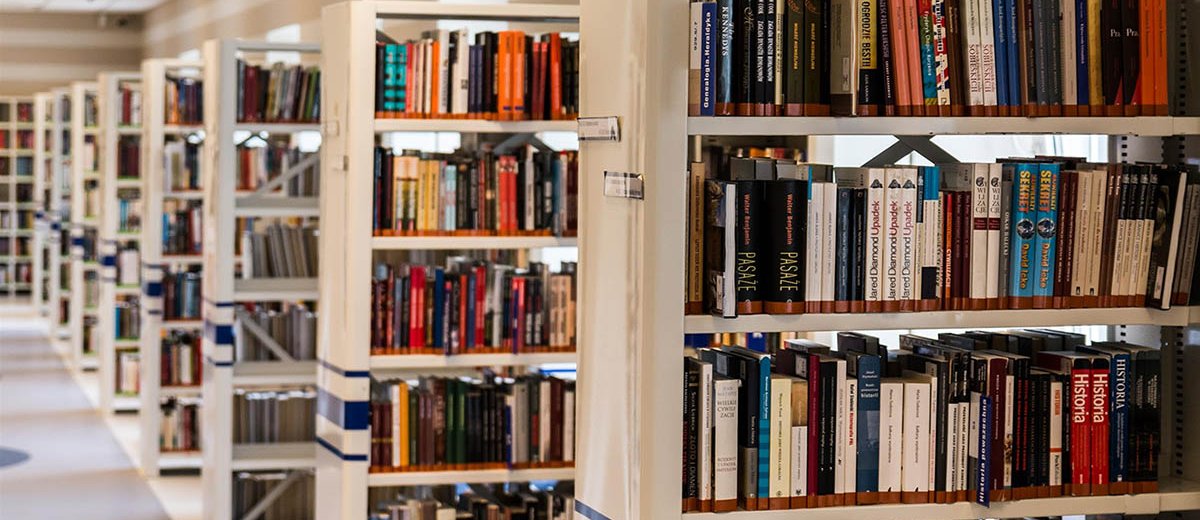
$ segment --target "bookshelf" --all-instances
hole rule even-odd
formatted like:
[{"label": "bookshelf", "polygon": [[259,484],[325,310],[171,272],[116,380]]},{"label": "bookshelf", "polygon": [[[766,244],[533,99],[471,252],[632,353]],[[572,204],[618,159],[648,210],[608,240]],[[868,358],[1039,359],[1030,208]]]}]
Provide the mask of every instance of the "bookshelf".
[{"label": "bookshelf", "polygon": [[49,258],[49,271],[46,280],[49,296],[48,317],[54,337],[61,340],[69,338],[68,308],[71,294],[69,290],[70,274],[70,185],[71,181],[70,150],[71,137],[70,120],[71,87],[60,87],[51,90],[49,130],[49,169],[46,188],[47,198],[44,213],[47,235],[46,251]]},{"label": "bookshelf", "polygon": [[33,294],[33,303],[37,302],[37,294],[32,291],[37,276],[34,247],[36,239],[35,226],[36,205],[34,163],[35,147],[35,97],[0,97],[0,109],[5,117],[0,118],[0,159],[6,167],[0,169],[0,213],[5,214],[0,226],[0,240],[5,248],[0,251],[0,295],[10,298],[23,299]]},{"label": "bookshelf", "polygon": [[[146,213],[142,210],[140,172],[135,164],[121,163],[121,148],[128,148],[133,140],[140,139],[140,123],[133,121],[122,122],[122,117],[132,116],[139,109],[132,106],[137,103],[128,92],[140,92],[142,79],[139,72],[100,73],[98,81],[99,120],[100,124],[99,145],[101,192],[98,251],[101,265],[98,328],[100,363],[99,370],[100,390],[99,406],[102,412],[137,412],[139,402],[136,394],[120,392],[116,384],[120,356],[137,346],[136,330],[122,330],[117,315],[119,307],[136,305],[140,289],[140,259],[132,266],[119,266],[122,257],[129,258],[127,251],[134,250],[133,258],[138,258],[141,240],[138,231]],[[135,316],[139,311],[124,308]],[[140,142],[132,145],[138,150]],[[125,271],[133,268],[133,275]]]},{"label": "bookshelf", "polygon": [[575,132],[575,120],[531,120],[511,121],[472,119],[375,118],[375,27],[398,41],[417,37],[421,31],[438,28],[457,29],[454,23],[501,22],[532,32],[574,31],[579,27],[580,9],[577,5],[442,3],[399,1],[368,1],[338,3],[324,8],[321,24],[324,36],[323,69],[330,72],[323,85],[322,226],[339,232],[322,234],[320,292],[323,309],[318,322],[319,387],[330,403],[319,410],[318,427],[316,517],[359,519],[374,506],[367,501],[370,488],[464,484],[485,484],[574,479],[574,467],[550,467],[419,471],[375,472],[369,471],[371,380],[400,377],[409,378],[430,375],[474,375],[487,366],[514,375],[534,371],[542,364],[575,364],[575,352],[385,355],[371,353],[371,315],[372,267],[380,261],[458,251],[516,250],[537,258],[542,248],[577,248],[577,238],[553,236],[374,236],[372,219],[374,148],[390,133],[423,132],[454,132],[462,135],[462,142],[500,142],[542,132]]},{"label": "bookshelf", "polygon": [[49,92],[34,94],[34,154],[33,158],[35,226],[32,242],[33,272],[32,289],[34,305],[39,315],[48,318],[50,308],[53,303],[48,284],[49,273],[53,270],[50,261],[49,249],[53,247],[50,241],[50,229],[47,210],[50,197],[49,190],[52,183],[51,174],[52,120],[53,95]]},{"label": "bookshelf", "polygon": [[[168,147],[197,146],[203,141],[202,127],[172,125],[168,116],[168,78],[186,77],[201,80],[203,63],[197,60],[149,59],[143,61],[141,73],[143,89],[142,150],[144,159],[141,163],[142,191],[145,214],[152,217],[144,220],[141,233],[142,275],[143,284],[139,341],[139,350],[142,363],[140,391],[140,462],[143,475],[157,475],[164,470],[198,470],[203,462],[199,449],[164,449],[161,439],[164,401],[174,399],[173,413],[179,414],[185,398],[199,398],[201,391],[199,379],[190,385],[164,385],[162,372],[163,338],[173,333],[202,334],[204,322],[197,316],[180,317],[168,312],[164,284],[169,274],[185,272],[203,262],[199,254],[164,254],[164,220],[172,217],[164,207],[187,200],[199,200],[203,194],[198,190],[181,190],[176,187],[190,186],[190,182],[175,181],[175,176],[184,174],[183,162],[168,153]],[[168,164],[182,168],[168,172]]]},{"label": "bookshelf", "polygon": [[98,231],[98,205],[100,194],[98,90],[98,82],[74,82],[71,87],[70,110],[70,139],[71,161],[70,177],[71,208],[70,217],[71,247],[70,251],[71,273],[69,286],[73,295],[68,312],[72,356],[77,368],[91,371],[98,367],[96,326],[99,283],[99,264],[97,257],[95,238]]},{"label": "bookshelf", "polygon": [[[666,0],[584,3],[581,36],[588,65],[582,69],[583,116],[616,117],[620,123],[620,141],[583,141],[581,172],[581,299],[590,303],[581,312],[579,387],[581,432],[576,487],[577,509],[589,518],[655,518],[764,520],[790,518],[917,518],[952,519],[1024,517],[1108,513],[1147,514],[1195,509],[1200,503],[1200,460],[1186,439],[1200,433],[1184,413],[1196,410],[1194,387],[1179,378],[1186,359],[1195,367],[1196,349],[1184,347],[1186,332],[1196,330],[1196,309],[1176,308],[1166,312],[1138,308],[855,314],[754,315],[728,320],[706,316],[686,316],[684,308],[688,230],[687,167],[690,148],[709,138],[734,143],[752,135],[802,139],[827,135],[903,136],[1011,134],[1112,134],[1111,161],[1196,159],[1194,155],[1174,155],[1179,137],[1196,135],[1200,119],[1194,116],[1073,118],[815,117],[687,117],[688,4]],[[1163,442],[1158,493],[993,502],[990,509],[972,504],[908,504],[684,514],[680,512],[682,436],[663,434],[678,432],[683,401],[683,338],[686,333],[1060,326],[1109,324],[1109,334],[1122,337],[1140,329],[1150,330],[1141,344],[1161,347],[1164,374],[1174,374],[1164,385]],[[604,195],[604,171],[644,174],[644,201]],[[808,161],[830,162],[810,155]]]},{"label": "bookshelf", "polygon": [[[253,302],[279,303],[318,302],[317,278],[244,278],[241,274],[250,260],[233,255],[239,244],[238,219],[278,218],[292,221],[318,216],[318,197],[289,197],[274,184],[265,183],[256,191],[240,190],[238,182],[239,143],[281,135],[315,134],[321,131],[318,123],[247,123],[238,121],[238,59],[256,64],[265,53],[284,53],[312,64],[321,47],[315,44],[256,42],[230,39],[206,41],[203,47],[204,106],[203,129],[205,136],[201,158],[203,243],[202,248],[203,370],[201,390],[203,434],[202,439],[204,518],[228,519],[235,514],[233,500],[234,472],[268,470],[308,473],[314,468],[314,442],[288,442],[244,444],[234,443],[234,401],[237,390],[250,388],[311,387],[316,385],[316,361],[287,358],[267,361],[239,360],[240,345],[257,336],[252,326],[242,323],[241,305]],[[178,134],[193,131],[186,126],[165,126],[164,132]],[[306,167],[299,166],[281,174],[285,178],[306,172]],[[263,507],[277,496],[257,504]]]}]

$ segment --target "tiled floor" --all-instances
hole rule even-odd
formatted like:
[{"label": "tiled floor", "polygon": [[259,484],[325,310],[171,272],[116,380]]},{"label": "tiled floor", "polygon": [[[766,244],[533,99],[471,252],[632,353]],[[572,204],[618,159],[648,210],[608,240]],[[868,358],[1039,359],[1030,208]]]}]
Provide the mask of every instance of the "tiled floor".
[{"label": "tiled floor", "polygon": [[46,329],[38,320],[0,312],[0,448],[24,451],[31,456],[26,462],[0,468],[0,519],[78,518],[136,520],[190,520],[200,518],[200,477],[179,476],[145,479],[137,469],[131,454],[136,453],[137,415],[125,415],[103,419],[95,409],[95,374],[72,375],[46,336]]}]

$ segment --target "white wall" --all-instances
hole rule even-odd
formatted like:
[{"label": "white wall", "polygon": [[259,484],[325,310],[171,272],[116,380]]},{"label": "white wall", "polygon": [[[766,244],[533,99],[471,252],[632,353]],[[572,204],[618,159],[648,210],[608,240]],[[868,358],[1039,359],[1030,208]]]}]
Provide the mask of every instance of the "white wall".
[{"label": "white wall", "polygon": [[94,80],[101,71],[134,71],[139,69],[142,58],[142,17],[137,15],[107,15],[105,25],[101,25],[99,16],[91,14],[5,12],[0,15],[0,95],[27,95],[65,85],[77,80]]}]

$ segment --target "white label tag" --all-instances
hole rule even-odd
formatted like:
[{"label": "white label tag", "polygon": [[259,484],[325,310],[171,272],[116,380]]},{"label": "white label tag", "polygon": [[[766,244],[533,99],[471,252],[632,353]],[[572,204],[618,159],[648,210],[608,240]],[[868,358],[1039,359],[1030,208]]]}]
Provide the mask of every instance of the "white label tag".
[{"label": "white label tag", "polygon": [[579,140],[604,141],[620,141],[619,124],[617,116],[608,116],[606,117],[582,117],[577,119],[577,131]]},{"label": "white label tag", "polygon": [[643,200],[644,196],[644,189],[643,176],[640,174],[604,171],[604,192],[606,197],[613,197]]}]

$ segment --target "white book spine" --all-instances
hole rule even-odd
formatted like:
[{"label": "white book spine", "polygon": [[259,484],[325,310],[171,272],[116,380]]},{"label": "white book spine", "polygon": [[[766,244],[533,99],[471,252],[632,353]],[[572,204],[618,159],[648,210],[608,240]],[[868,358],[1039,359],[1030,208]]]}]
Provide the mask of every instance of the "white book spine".
[{"label": "white book spine", "polygon": [[928,425],[929,453],[927,467],[928,474],[927,489],[931,491],[936,490],[936,481],[937,461],[933,453],[934,448],[936,441],[942,433],[938,431],[936,418],[936,412],[939,408],[938,396],[936,390],[938,386],[938,377],[931,377],[929,380],[928,409],[927,414]]},{"label": "white book spine", "polygon": [[1091,246],[1090,274],[1088,285],[1088,294],[1092,296],[1098,296],[1100,292],[1101,266],[1101,255],[1106,253],[1101,246],[1105,235],[1114,231],[1103,229],[1106,219],[1106,210],[1107,194],[1109,178],[1106,171],[1100,170],[1095,173],[1093,190],[1096,195],[1092,200],[1093,206],[1092,218],[1094,233]]},{"label": "white book spine", "polygon": [[865,301],[883,301],[883,279],[885,271],[884,257],[885,219],[886,190],[885,185],[885,170],[881,168],[869,168],[867,182],[867,227],[864,278]]},{"label": "white book spine", "polygon": [[928,491],[930,462],[929,405],[929,384],[925,382],[904,382],[903,442],[902,491],[911,492]]},{"label": "white book spine", "polygon": [[982,36],[980,24],[980,0],[963,0],[961,9],[963,34],[965,41],[965,56],[963,56],[967,72],[967,103],[971,106],[984,106],[982,59]]},{"label": "white book spine", "polygon": [[550,446],[550,432],[551,428],[550,411],[550,404],[551,386],[549,381],[541,381],[539,391],[539,433],[538,460],[543,461],[548,460]]},{"label": "white book spine", "polygon": [[977,489],[978,485],[977,464],[980,453],[979,436],[979,430],[980,426],[979,415],[981,403],[981,394],[977,392],[971,392],[968,407],[968,413],[967,464],[965,467],[969,478],[968,489]]},{"label": "white book spine", "polygon": [[902,201],[900,211],[899,248],[901,256],[900,263],[898,301],[912,301],[917,299],[916,282],[915,272],[918,268],[916,263],[917,253],[916,219],[917,195],[916,182],[917,170],[913,168],[904,168],[900,171],[902,175]]},{"label": "white book spine", "polygon": [[1072,268],[1069,294],[1074,297],[1084,296],[1086,288],[1086,281],[1090,272],[1090,238],[1094,232],[1091,227],[1091,216],[1092,206],[1091,201],[1093,181],[1093,172],[1086,170],[1082,170],[1077,173],[1078,187],[1076,198],[1076,224],[1074,236],[1074,249],[1072,253],[1074,260],[1074,264]]},{"label": "white book spine", "polygon": [[[1130,221],[1121,214],[1121,203],[1117,208],[1116,233],[1113,262],[1113,267],[1110,294],[1114,296],[1123,295],[1126,285],[1126,277],[1128,270],[1127,260],[1129,256],[1128,251],[1132,246],[1132,239],[1129,232],[1130,228]],[[1124,197],[1123,192],[1130,185],[1122,174],[1120,182],[1121,197]]]},{"label": "white book spine", "polygon": [[836,185],[830,181],[829,183],[823,183],[823,191],[824,201],[822,223],[823,235],[822,256],[823,260],[822,273],[821,302],[833,302],[835,298],[835,278],[836,246],[836,218],[837,202]]},{"label": "white book spine", "polygon": [[856,378],[848,377],[845,380],[846,393],[846,422],[845,469],[844,488],[846,493],[855,493],[857,489],[857,456],[859,444],[857,435],[858,413],[857,407],[858,389],[858,382]]},{"label": "white book spine", "polygon": [[988,226],[990,195],[990,190],[988,185],[990,174],[989,164],[975,164],[970,166],[973,176],[972,180],[971,205],[972,211],[970,245],[970,260],[969,297],[973,300],[984,300],[987,296],[988,260],[989,247],[987,230]]},{"label": "white book spine", "polygon": [[807,426],[791,426],[792,443],[791,462],[791,497],[803,497],[807,495]]},{"label": "white book spine", "polygon": [[719,379],[714,382],[714,461],[713,494],[714,501],[737,500],[738,468],[737,424],[738,407],[739,381],[735,379]]},{"label": "white book spine", "polygon": [[957,490],[968,490],[968,458],[970,411],[970,406],[969,402],[959,404],[960,425],[962,426],[958,431],[959,443],[958,464],[959,472]]},{"label": "white book spine", "polygon": [[821,287],[824,276],[822,270],[824,257],[821,249],[824,242],[822,241],[824,195],[821,182],[812,181],[810,185],[810,194],[807,207],[809,225],[807,231],[806,241],[808,258],[815,260],[808,267],[805,296],[807,302],[816,302],[821,300]]},{"label": "white book spine", "polygon": [[904,387],[903,383],[883,381],[881,385],[880,434],[879,492],[900,492],[902,483],[903,439],[904,395]]},{"label": "white book spine", "polygon": [[791,423],[792,415],[791,404],[792,378],[785,376],[771,376],[770,436],[770,449],[769,488],[770,498],[789,498],[791,494],[791,485],[790,481],[791,473]]},{"label": "white book spine", "polygon": [[394,384],[389,387],[391,406],[391,428],[392,434],[390,442],[391,444],[391,466],[396,467],[401,465],[400,429],[401,413],[399,385]]},{"label": "white book spine", "polygon": [[1075,21],[1076,17],[1075,0],[1060,0],[1061,23],[1059,24],[1061,41],[1060,46],[1061,51],[1060,55],[1061,61],[1060,69],[1062,73],[1062,100],[1064,105],[1078,105],[1077,77],[1076,32],[1078,25]]},{"label": "white book spine", "polygon": [[937,221],[934,223],[937,227],[934,232],[933,242],[936,248],[929,252],[935,257],[934,262],[937,268],[936,293],[940,299],[944,286],[946,269],[944,263],[945,259],[943,253],[945,246],[945,237],[942,228],[945,217],[945,193],[939,192],[936,209]]},{"label": "white book spine", "polygon": [[1186,241],[1184,257],[1177,263],[1179,267],[1175,284],[1175,292],[1186,293],[1190,291],[1194,275],[1194,268],[1198,245],[1200,245],[1200,185],[1189,185],[1187,189],[1187,224],[1183,235]]},{"label": "white book spine", "polygon": [[986,297],[989,301],[996,301],[1000,297],[999,288],[1001,245],[1001,204],[1002,188],[1001,184],[1003,164],[998,163],[992,163],[988,165],[988,176],[987,181],[989,197],[988,202],[987,254]]},{"label": "white book spine", "polygon": [[1050,388],[1049,467],[1050,471],[1049,478],[1049,485],[1058,486],[1063,484],[1063,459],[1064,455],[1062,442],[1064,425],[1063,420],[1063,384],[1059,381],[1051,381]]},{"label": "white book spine", "polygon": [[[705,402],[709,404],[705,409],[705,426],[701,433],[701,441],[705,447],[701,452],[701,462],[705,471],[701,473],[700,480],[702,486],[700,492],[701,498],[711,500],[712,458],[712,416],[711,412],[712,388],[711,365],[708,367],[708,382],[706,386],[708,394]],[[563,401],[563,461],[574,461],[575,437],[575,391],[565,391]]]},{"label": "white book spine", "polygon": [[996,69],[995,64],[995,46],[994,23],[992,4],[991,0],[979,0],[978,4],[979,8],[980,45],[980,67],[982,78],[983,101],[986,106],[998,106]]},{"label": "white book spine", "polygon": [[[700,363],[700,383],[698,391],[699,403],[699,432],[697,445],[699,466],[698,471],[699,498],[701,502],[712,501],[713,449],[713,365],[709,363]],[[568,437],[565,432],[566,426],[564,424],[564,445],[568,439],[573,439],[574,417],[567,414],[568,410],[564,398],[564,415],[565,419],[572,429],[572,437]],[[572,407],[569,411],[573,414],[573,393],[571,393],[572,401]],[[567,460],[573,460],[573,453],[571,458],[563,457]]]},{"label": "white book spine", "polygon": [[958,473],[957,463],[959,446],[958,441],[959,437],[957,432],[961,429],[958,403],[951,403],[947,405],[947,420],[949,424],[949,429],[946,433],[948,447],[945,465],[947,487],[946,491],[951,492],[957,491]]},{"label": "white book spine", "polygon": [[453,97],[454,105],[454,112],[457,114],[464,114],[468,113],[469,107],[469,57],[470,43],[468,31],[465,29],[458,30],[458,44],[456,50],[457,55],[456,62],[456,70],[454,74],[456,91]]},{"label": "white book spine", "polygon": [[847,435],[848,431],[847,423],[848,410],[845,360],[838,359],[836,363],[836,372],[835,379],[838,383],[836,392],[835,438],[836,436],[834,474],[834,494],[845,494],[847,446],[849,440]]},{"label": "white book spine", "polygon": [[885,264],[883,297],[883,301],[898,301],[900,294],[900,265],[902,258],[900,247],[901,208],[904,199],[902,175],[899,168],[888,168],[886,172],[885,183],[886,189],[884,222],[885,230],[883,260]]},{"label": "white book spine", "polygon": [[449,113],[449,106],[448,102],[450,97],[451,87],[449,81],[450,74],[449,43],[449,30],[438,30],[437,33],[439,48],[437,60],[438,60],[439,84],[435,87],[439,89],[439,96],[438,113]]},{"label": "white book spine", "polygon": [[1015,402],[1014,390],[1015,380],[1013,375],[1007,375],[1005,385],[1005,420],[1004,437],[1005,441],[1004,456],[1004,468],[1003,479],[1005,487],[1011,487],[1014,462],[1014,447],[1013,442],[1014,428],[1014,400]]}]

